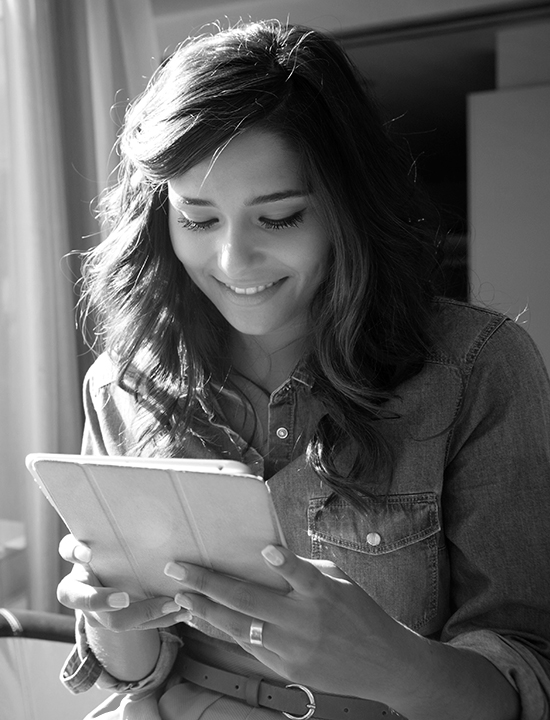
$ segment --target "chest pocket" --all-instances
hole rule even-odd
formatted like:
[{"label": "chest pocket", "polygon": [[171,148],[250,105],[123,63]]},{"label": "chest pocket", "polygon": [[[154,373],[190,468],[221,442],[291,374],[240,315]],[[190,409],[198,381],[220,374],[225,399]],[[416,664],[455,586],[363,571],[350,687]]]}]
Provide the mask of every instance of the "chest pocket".
[{"label": "chest pocket", "polygon": [[378,499],[367,499],[368,507],[366,512],[360,513],[345,501],[339,499],[323,510],[324,498],[313,498],[309,500],[308,517],[308,534],[310,538],[312,558],[331,560],[373,597],[391,616],[410,627],[427,634],[437,631],[447,611],[448,585],[448,564],[445,549],[442,545],[437,499],[434,493],[394,495]]}]

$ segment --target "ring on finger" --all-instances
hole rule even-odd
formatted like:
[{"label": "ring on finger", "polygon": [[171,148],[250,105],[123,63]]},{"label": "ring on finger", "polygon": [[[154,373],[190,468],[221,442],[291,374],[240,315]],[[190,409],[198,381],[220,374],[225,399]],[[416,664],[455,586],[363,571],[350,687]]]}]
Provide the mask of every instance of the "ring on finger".
[{"label": "ring on finger", "polygon": [[264,622],[260,620],[252,619],[249,632],[249,640],[250,644],[263,647],[263,636]]}]

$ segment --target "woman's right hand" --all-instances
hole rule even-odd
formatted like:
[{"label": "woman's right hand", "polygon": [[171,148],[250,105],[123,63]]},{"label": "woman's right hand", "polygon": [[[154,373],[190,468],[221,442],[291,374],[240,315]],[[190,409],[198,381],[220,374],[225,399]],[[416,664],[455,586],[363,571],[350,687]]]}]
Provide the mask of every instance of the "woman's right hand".
[{"label": "woman's right hand", "polygon": [[182,609],[169,597],[163,597],[148,599],[131,603],[128,594],[117,589],[102,586],[89,565],[92,559],[92,552],[88,546],[80,542],[72,535],[67,535],[60,541],[59,552],[63,559],[74,564],[71,572],[60,581],[57,591],[57,597],[60,603],[66,607],[83,612],[89,625],[93,627],[101,627],[117,632],[132,630],[144,630],[172,626],[181,619]]}]

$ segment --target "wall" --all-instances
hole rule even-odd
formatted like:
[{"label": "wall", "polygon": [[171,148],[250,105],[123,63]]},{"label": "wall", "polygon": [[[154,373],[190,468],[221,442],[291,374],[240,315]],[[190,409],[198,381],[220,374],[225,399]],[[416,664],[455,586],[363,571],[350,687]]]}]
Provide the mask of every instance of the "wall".
[{"label": "wall", "polygon": [[470,253],[471,278],[475,297],[513,316],[518,316],[538,344],[548,367],[550,367],[550,46],[550,21],[500,31],[497,44],[497,89],[493,92],[474,94],[469,101],[469,192],[471,234]]},{"label": "wall", "polygon": [[276,18],[310,26],[334,32],[368,28],[373,26],[423,20],[466,12],[481,12],[497,8],[529,6],[529,1],[513,0],[414,0],[340,0],[336,3],[332,0],[244,0],[209,2],[187,2],[183,11],[181,0],[152,0],[157,17],[157,30],[161,49],[170,50],[189,35],[197,33],[202,26],[217,20],[224,24],[242,19],[257,19]]}]

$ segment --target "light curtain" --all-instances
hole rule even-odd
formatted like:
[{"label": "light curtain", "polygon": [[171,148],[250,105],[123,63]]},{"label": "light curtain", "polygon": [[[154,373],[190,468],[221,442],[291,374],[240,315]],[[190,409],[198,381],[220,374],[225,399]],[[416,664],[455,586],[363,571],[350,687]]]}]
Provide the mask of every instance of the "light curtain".
[{"label": "light curtain", "polygon": [[135,98],[145,87],[146,83],[159,63],[160,59],[155,23],[150,0],[86,0],[86,9],[92,97],[93,125],[97,175],[100,191],[107,186],[119,159],[112,151],[128,100]]},{"label": "light curtain", "polygon": [[7,405],[2,408],[3,463],[3,492],[19,492],[26,527],[29,569],[29,601],[31,606],[52,609],[56,603],[53,583],[59,575],[60,565],[55,553],[55,545],[60,533],[60,525],[55,514],[33,485],[23,464],[27,452],[73,452],[78,450],[78,437],[81,424],[78,396],[76,349],[70,284],[62,273],[62,258],[68,252],[67,217],[61,163],[61,143],[56,85],[52,62],[52,38],[48,12],[49,0],[7,0],[4,5],[5,54],[7,86],[8,173],[9,179],[6,189],[2,244],[7,260],[4,282],[3,312],[6,316],[6,333],[2,339],[2,375]]},{"label": "light curtain", "polygon": [[[56,515],[34,485],[23,463],[27,452],[79,452],[82,423],[80,392],[82,369],[74,317],[75,297],[69,263],[63,259],[74,249],[85,249],[97,236],[88,237],[93,226],[89,205],[105,185],[117,159],[110,153],[118,128],[118,119],[110,110],[118,102],[120,120],[127,100],[141,90],[159,58],[150,0],[86,0],[85,6],[72,0],[2,0],[3,47],[5,68],[4,147],[8,181],[2,189],[0,231],[1,291],[0,408],[0,519],[4,508],[13,519],[25,519],[27,538],[29,607],[44,610],[59,610],[54,591],[62,571],[56,548],[62,531]],[[79,97],[91,111],[85,117],[71,105]],[[74,186],[80,186],[80,196],[74,197]],[[59,57],[61,47],[71,56]],[[70,86],[71,79],[78,78],[78,86]]]}]

